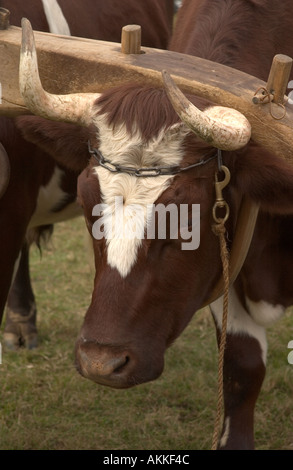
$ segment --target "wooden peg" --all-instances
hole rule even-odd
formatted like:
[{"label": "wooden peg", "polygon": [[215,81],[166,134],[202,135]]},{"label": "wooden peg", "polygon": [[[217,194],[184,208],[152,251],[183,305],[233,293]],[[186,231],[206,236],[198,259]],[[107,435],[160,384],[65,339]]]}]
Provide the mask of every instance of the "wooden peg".
[{"label": "wooden peg", "polygon": [[141,52],[141,26],[137,25],[127,25],[122,28],[121,43],[121,52],[125,54],[140,54]]},{"label": "wooden peg", "polygon": [[9,25],[9,23],[10,11],[2,7],[0,7],[0,30],[3,30],[8,29]]},{"label": "wooden peg", "polygon": [[273,102],[279,104],[284,104],[284,95],[285,95],[289,80],[292,66],[292,58],[283,54],[279,54],[274,57],[269,75],[267,85],[267,91],[273,95]]}]

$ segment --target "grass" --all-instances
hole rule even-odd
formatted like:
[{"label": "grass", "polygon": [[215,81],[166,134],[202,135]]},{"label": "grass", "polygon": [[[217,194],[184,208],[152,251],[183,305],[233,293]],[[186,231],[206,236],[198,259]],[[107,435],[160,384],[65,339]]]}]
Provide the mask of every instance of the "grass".
[{"label": "grass", "polygon": [[[114,390],[94,384],[78,375],[73,366],[73,353],[74,343],[90,300],[93,282],[92,267],[84,260],[87,256],[86,239],[83,219],[76,220],[56,225],[51,247],[45,250],[41,259],[37,250],[32,250],[31,263],[32,278],[38,306],[39,347],[33,351],[21,350],[17,352],[3,351],[0,369],[0,450],[173,450],[210,449],[215,415],[217,388],[217,355],[214,326],[207,310],[199,311],[181,336],[167,352],[164,374],[156,381],[128,390]],[[285,318],[269,330],[269,351],[267,376],[257,405],[256,416],[256,448],[261,449],[284,449],[293,450],[293,366],[288,364],[288,342],[293,339],[293,317],[287,312]]]}]

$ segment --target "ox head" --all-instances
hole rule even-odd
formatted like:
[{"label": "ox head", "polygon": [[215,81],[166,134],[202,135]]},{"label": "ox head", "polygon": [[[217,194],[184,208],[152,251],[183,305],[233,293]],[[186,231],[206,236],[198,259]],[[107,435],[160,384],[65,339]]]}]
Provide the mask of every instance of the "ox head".
[{"label": "ox head", "polygon": [[[31,37],[23,44],[20,72],[20,87],[26,104],[34,113],[54,121],[65,121],[83,126],[82,134],[70,125],[50,127],[48,122],[35,117],[19,118],[19,123],[26,137],[44,148],[60,161],[81,171],[78,183],[78,199],[84,210],[86,223],[93,240],[96,271],[92,299],[76,344],[76,365],[82,375],[99,383],[119,388],[129,387],[158,377],[163,369],[165,351],[185,328],[195,311],[204,304],[221,275],[221,264],[217,240],[211,228],[214,197],[214,176],[218,166],[216,149],[222,148],[233,166],[237,167],[237,151],[244,158],[248,150],[236,150],[246,145],[250,137],[250,126],[246,119],[236,111],[215,107],[207,107],[207,103],[195,98],[197,107],[189,102],[167,81],[169,99],[165,90],[156,90],[135,85],[117,88],[100,95],[82,95],[52,96],[43,90],[40,83],[33,44]],[[240,198],[234,189],[238,185],[242,195],[252,182],[248,173],[244,179],[243,173],[226,196],[231,199],[232,212],[236,213]],[[229,236],[233,239],[234,223],[233,216],[229,222]],[[159,222],[167,223],[162,237]],[[71,139],[72,155],[68,156],[68,143]],[[87,153],[88,139],[91,153]],[[255,162],[253,151],[251,161]]]}]

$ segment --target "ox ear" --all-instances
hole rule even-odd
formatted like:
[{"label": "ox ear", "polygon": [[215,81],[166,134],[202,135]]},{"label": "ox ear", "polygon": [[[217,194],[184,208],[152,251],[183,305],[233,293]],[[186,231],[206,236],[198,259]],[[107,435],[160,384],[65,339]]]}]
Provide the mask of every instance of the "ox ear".
[{"label": "ox ear", "polygon": [[253,142],[244,150],[238,152],[231,168],[233,177],[237,190],[248,196],[255,202],[260,204],[261,209],[267,212],[278,214],[293,214],[293,165],[262,148],[257,144]]},{"label": "ox ear", "polygon": [[93,130],[73,124],[50,121],[40,117],[34,116],[21,116],[16,119],[16,124],[23,136],[26,140],[35,144],[52,157],[56,162],[73,171],[80,172],[87,166],[89,159],[88,146],[87,142],[93,134]]}]

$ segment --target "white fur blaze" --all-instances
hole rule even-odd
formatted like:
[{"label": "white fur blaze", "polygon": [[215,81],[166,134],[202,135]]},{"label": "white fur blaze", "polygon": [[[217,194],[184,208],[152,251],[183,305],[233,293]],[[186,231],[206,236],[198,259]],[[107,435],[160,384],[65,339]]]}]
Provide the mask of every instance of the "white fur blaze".
[{"label": "white fur blaze", "polygon": [[[107,261],[110,266],[117,269],[122,277],[127,276],[136,262],[138,250],[141,245],[147,225],[150,221],[149,217],[148,206],[154,203],[169,185],[174,176],[159,176],[147,178],[140,178],[124,173],[113,173],[98,165],[94,170],[98,178],[102,197],[102,202],[106,208],[103,218],[107,248]],[[103,116],[98,116],[95,123],[99,130],[100,150],[106,159],[113,163],[136,168],[159,166],[179,165],[183,156],[182,145],[182,140],[188,132],[187,128],[181,124],[175,125],[166,131],[162,131],[160,135],[146,144],[142,144],[141,136],[137,132],[133,137],[129,136],[124,125],[116,126],[114,130],[105,125]],[[123,201],[123,209],[120,213],[120,230],[113,230],[113,221],[116,217],[115,210],[115,204],[119,195]],[[134,225],[133,229],[135,233],[133,237],[121,236],[121,232],[125,232],[125,227],[129,228],[134,219],[133,211],[139,210],[140,216],[138,225]]]}]

